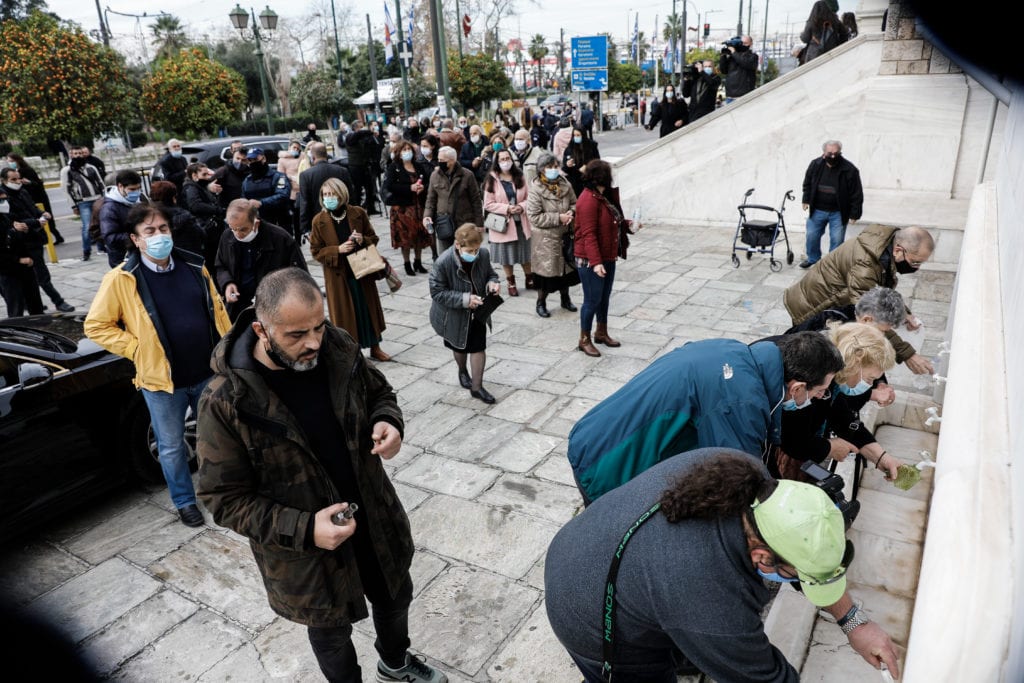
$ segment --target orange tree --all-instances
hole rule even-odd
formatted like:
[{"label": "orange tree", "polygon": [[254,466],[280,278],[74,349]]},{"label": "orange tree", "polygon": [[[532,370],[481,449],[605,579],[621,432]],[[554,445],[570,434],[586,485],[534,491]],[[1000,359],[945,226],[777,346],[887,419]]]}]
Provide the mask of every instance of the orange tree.
[{"label": "orange tree", "polygon": [[141,107],[148,122],[158,128],[175,133],[197,135],[203,132],[213,133],[217,128],[239,118],[246,101],[245,81],[237,72],[209,58],[198,48],[183,49],[178,56],[162,61],[152,75],[144,79],[142,86]]},{"label": "orange tree", "polygon": [[511,84],[502,65],[491,57],[482,53],[460,57],[456,52],[449,52],[448,69],[451,96],[461,104],[463,109],[474,107],[487,100],[503,98],[511,92]]},{"label": "orange tree", "polygon": [[121,55],[89,39],[78,26],[39,12],[34,12],[21,21],[7,20],[0,23],[0,126],[7,135],[26,139],[67,138],[89,137],[129,121],[135,99],[131,90]]}]

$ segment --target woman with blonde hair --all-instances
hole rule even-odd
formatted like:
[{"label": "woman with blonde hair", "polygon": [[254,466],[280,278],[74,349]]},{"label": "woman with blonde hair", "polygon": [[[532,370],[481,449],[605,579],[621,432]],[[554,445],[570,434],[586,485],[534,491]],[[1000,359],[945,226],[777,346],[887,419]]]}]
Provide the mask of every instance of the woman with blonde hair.
[{"label": "woman with blonde hair", "polygon": [[384,362],[392,359],[379,347],[385,323],[376,281],[371,275],[356,279],[346,257],[350,253],[377,244],[379,240],[364,209],[349,205],[349,195],[345,185],[340,179],[330,178],[321,186],[319,199],[322,210],[313,218],[310,239],[311,254],[323,267],[330,320],[335,326],[344,329],[363,348],[369,348],[372,359]]},{"label": "woman with blonde hair", "polygon": [[826,333],[843,357],[845,367],[836,373],[831,386],[820,399],[811,397],[802,404],[782,406],[782,444],[769,458],[769,471],[784,478],[801,479],[800,465],[809,460],[820,464],[827,458],[840,462],[852,454],[858,454],[877,469],[884,470],[887,479],[895,479],[900,462],[881,447],[860,421],[859,410],[870,400],[872,387],[879,382],[884,382],[884,372],[895,366],[895,352],[883,334],[873,325],[861,323],[848,323],[831,325]]}]

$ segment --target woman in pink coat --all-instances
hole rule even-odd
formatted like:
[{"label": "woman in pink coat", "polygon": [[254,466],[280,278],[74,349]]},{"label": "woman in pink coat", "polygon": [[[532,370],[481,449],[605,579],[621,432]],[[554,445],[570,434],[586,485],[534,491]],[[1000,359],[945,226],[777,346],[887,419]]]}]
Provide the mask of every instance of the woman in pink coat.
[{"label": "woman in pink coat", "polygon": [[529,290],[534,287],[531,265],[531,226],[525,210],[528,193],[528,186],[521,170],[515,163],[509,150],[503,149],[497,153],[495,166],[484,183],[483,206],[485,213],[505,217],[503,231],[488,229],[492,263],[501,264],[506,277],[509,296],[519,296],[513,269],[514,264],[521,264],[525,277],[525,285]]}]

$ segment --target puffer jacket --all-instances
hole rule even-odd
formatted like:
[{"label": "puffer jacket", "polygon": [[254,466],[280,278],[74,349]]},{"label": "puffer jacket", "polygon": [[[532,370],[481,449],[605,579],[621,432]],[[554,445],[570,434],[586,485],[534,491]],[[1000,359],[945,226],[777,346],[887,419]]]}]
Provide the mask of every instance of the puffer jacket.
[{"label": "puffer jacket", "polygon": [[[157,314],[155,303],[140,269],[145,267],[138,252],[133,252],[125,262],[109,271],[103,278],[86,317],[84,328],[87,337],[112,353],[133,360],[136,370],[134,383],[137,388],[172,393],[174,389],[171,373],[171,361],[165,350],[169,348],[163,322]],[[230,329],[230,322],[222,302],[200,256],[180,249],[173,249],[172,256],[176,267],[187,267],[197,278],[201,278],[207,292],[207,310],[211,323],[211,334],[216,333],[217,339]]]},{"label": "puffer jacket", "polygon": [[[826,309],[842,307],[855,304],[863,294],[876,286],[895,288],[898,281],[896,267],[892,252],[893,242],[897,227],[875,225],[864,229],[856,239],[848,240],[817,262],[801,280],[787,288],[784,294],[784,305],[796,325]],[[904,362],[917,353],[913,346],[900,338],[896,332],[890,331],[885,335],[896,352],[897,362]]]},{"label": "puffer jacket", "polygon": [[[481,248],[471,270],[472,283],[461,267],[461,260],[454,247],[450,247],[438,257],[429,276],[429,286],[432,302],[429,318],[434,331],[456,348],[466,348],[472,311],[469,307],[470,295],[475,290],[478,296],[485,297],[488,282],[498,283],[498,277],[491,264],[487,248]],[[486,322],[490,326],[490,318]]]},{"label": "puffer jacket", "polygon": [[[338,627],[367,617],[367,607],[351,547],[345,542],[333,552],[316,547],[311,537],[315,512],[342,501],[326,470],[316,458],[296,418],[264,382],[252,353],[257,338],[251,329],[255,309],[247,309],[215,349],[212,363],[215,373],[201,399],[199,409],[199,476],[198,495],[217,523],[249,538],[250,546],[265,585],[271,609],[283,617],[307,626]],[[408,518],[383,468],[380,457],[370,452],[373,423],[384,421],[403,431],[404,425],[394,392],[381,372],[366,363],[356,343],[345,332],[327,324],[318,360],[327,366],[334,412],[344,429],[346,443],[366,517],[356,533],[368,533],[390,594],[396,596],[411,562],[414,550]]]},{"label": "puffer jacket", "polygon": [[526,205],[526,213],[534,230],[531,242],[531,259],[533,272],[545,277],[559,277],[575,269],[575,264],[567,264],[562,253],[562,236],[572,227],[562,224],[559,215],[569,211],[575,211],[576,197],[568,181],[560,176],[556,183],[557,191],[539,177],[531,183],[530,190]]}]

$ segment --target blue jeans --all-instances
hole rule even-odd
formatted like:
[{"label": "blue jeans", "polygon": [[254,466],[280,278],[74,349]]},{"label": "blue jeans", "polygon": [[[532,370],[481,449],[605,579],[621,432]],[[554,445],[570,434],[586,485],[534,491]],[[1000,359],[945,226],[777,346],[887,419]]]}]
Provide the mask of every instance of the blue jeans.
[{"label": "blue jeans", "polygon": [[82,230],[81,234],[82,240],[82,253],[86,254],[91,252],[91,243],[89,235],[89,226],[93,211],[93,201],[84,201],[77,203],[77,206],[81,220],[82,226]]},{"label": "blue jeans", "polygon": [[806,246],[807,260],[813,264],[820,260],[821,256],[820,243],[827,223],[829,227],[830,242],[829,251],[833,251],[844,242],[846,226],[842,221],[841,213],[837,211],[827,211],[815,209],[810,212],[806,225]]},{"label": "blue jeans", "polygon": [[607,324],[609,302],[615,274],[615,261],[603,262],[606,273],[603,278],[594,273],[592,267],[578,268],[578,272],[581,280],[584,298],[580,307],[581,327],[582,332],[590,333],[595,316],[599,324]]},{"label": "blue jeans", "polygon": [[187,409],[191,408],[194,416],[198,414],[198,400],[209,381],[209,377],[201,382],[187,387],[176,388],[173,393],[157,391],[142,390],[143,397],[149,410],[158,450],[160,464],[168,487],[170,496],[176,508],[180,509],[197,503],[188,462],[188,453],[184,438],[184,431]]}]

